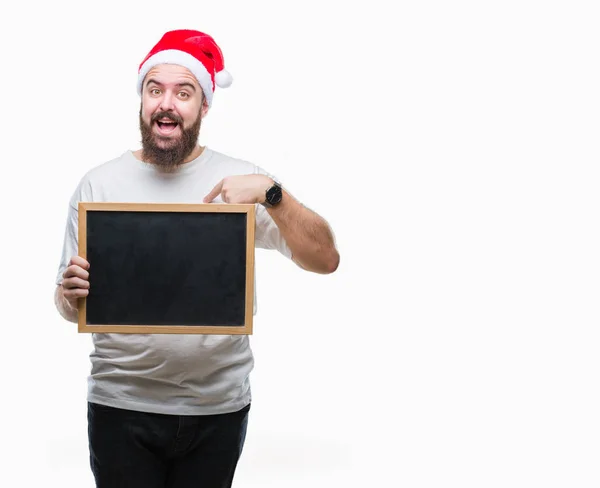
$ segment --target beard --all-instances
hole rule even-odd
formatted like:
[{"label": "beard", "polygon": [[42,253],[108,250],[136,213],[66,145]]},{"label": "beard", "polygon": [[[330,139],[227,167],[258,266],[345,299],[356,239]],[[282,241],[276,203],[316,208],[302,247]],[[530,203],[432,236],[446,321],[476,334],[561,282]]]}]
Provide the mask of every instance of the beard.
[{"label": "beard", "polygon": [[[195,122],[189,128],[184,128],[183,121],[178,115],[170,112],[160,112],[153,114],[149,125],[145,123],[142,117],[142,110],[140,107],[139,122],[141,135],[142,151],[142,156],[144,160],[153,164],[166,172],[171,172],[178,168],[192,152],[197,144],[201,123],[202,116],[200,111]],[[152,127],[156,121],[166,117],[177,124],[181,131],[181,135],[177,138],[172,138],[163,136],[153,133]]]}]

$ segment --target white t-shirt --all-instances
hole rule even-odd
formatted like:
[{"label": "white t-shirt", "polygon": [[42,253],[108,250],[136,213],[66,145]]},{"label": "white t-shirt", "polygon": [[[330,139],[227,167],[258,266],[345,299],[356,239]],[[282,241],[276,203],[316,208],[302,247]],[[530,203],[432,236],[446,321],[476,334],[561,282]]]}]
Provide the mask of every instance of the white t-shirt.
[{"label": "white t-shirt", "polygon": [[[156,413],[183,415],[199,415],[233,412],[247,405],[251,399],[249,376],[254,364],[248,335],[156,334],[105,334],[93,333],[94,348],[90,355],[92,368],[88,381],[88,401],[121,408]],[[230,157],[206,147],[198,158],[184,165],[176,173],[161,173],[153,166],[137,159],[130,150],[117,158],[92,169],[82,178],[70,201],[62,256],[56,278],[56,285],[63,281],[62,275],[72,256],[78,255],[78,202],[181,203],[200,203],[219,181],[227,176],[258,173],[270,175],[257,165]],[[271,217],[262,205],[256,205],[255,247],[277,250],[290,259],[292,254]],[[253,312],[256,313],[256,288]]]}]

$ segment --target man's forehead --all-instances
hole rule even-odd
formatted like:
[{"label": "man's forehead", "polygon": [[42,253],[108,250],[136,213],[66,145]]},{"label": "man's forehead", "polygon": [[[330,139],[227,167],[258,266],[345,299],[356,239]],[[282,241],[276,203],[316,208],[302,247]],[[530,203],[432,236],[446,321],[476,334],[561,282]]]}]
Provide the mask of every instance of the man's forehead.
[{"label": "man's forehead", "polygon": [[184,81],[192,83],[196,87],[201,88],[196,79],[189,69],[182,66],[173,64],[160,64],[150,69],[145,77],[145,81],[152,79],[160,83],[179,83]]}]

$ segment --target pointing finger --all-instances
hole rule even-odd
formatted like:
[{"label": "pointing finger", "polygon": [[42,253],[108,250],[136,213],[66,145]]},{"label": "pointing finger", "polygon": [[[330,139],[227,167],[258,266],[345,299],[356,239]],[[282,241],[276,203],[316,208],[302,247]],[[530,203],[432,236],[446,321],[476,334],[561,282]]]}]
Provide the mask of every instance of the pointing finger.
[{"label": "pointing finger", "polygon": [[221,193],[223,183],[222,179],[211,191],[208,195],[206,195],[204,199],[204,203],[209,203]]}]

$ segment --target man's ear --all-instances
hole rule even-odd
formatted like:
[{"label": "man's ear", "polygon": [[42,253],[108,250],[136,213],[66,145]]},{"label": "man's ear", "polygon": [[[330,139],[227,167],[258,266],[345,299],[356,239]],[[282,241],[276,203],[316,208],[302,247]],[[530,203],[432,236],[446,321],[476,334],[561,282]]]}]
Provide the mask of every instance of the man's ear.
[{"label": "man's ear", "polygon": [[204,118],[208,112],[209,108],[209,106],[206,98],[203,94],[202,106],[201,110],[202,118]]}]

